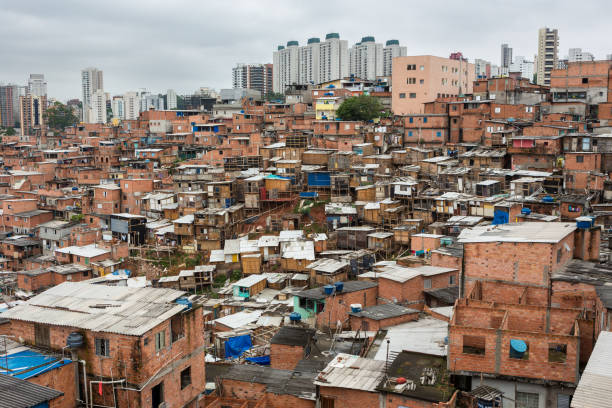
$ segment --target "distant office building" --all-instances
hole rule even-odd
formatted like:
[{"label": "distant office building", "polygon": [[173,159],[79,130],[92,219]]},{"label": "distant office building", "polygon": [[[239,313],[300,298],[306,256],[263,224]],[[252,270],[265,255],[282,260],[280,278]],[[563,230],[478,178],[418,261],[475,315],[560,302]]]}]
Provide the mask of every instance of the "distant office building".
[{"label": "distant office building", "polygon": [[171,110],[173,109],[177,109],[177,96],[176,92],[172,89],[168,89],[166,95],[166,101],[167,109]]},{"label": "distant office building", "polygon": [[88,110],[89,111],[87,123],[107,123],[106,102],[106,93],[101,89],[97,89],[91,96],[90,102],[91,104]]},{"label": "distant office building", "polygon": [[24,87],[12,84],[0,85],[0,126],[7,127],[13,127],[16,123],[20,121],[20,110],[19,97],[25,95],[24,91]]},{"label": "distant office building", "polygon": [[535,65],[533,61],[529,61],[523,56],[516,56],[513,62],[509,68],[509,72],[521,72],[521,77],[529,79],[531,81],[533,81],[534,69],[534,65]]},{"label": "distant office building", "polygon": [[339,33],[328,33],[323,43],[317,38],[311,38],[306,46],[300,47],[298,41],[289,41],[286,46],[279,46],[273,55],[273,92],[284,92],[288,86],[298,84],[306,84],[327,82],[348,76],[349,71],[348,50],[348,44],[346,40],[340,40]]},{"label": "distant office building", "polygon": [[21,132],[22,136],[34,135],[38,133],[42,133],[46,131],[46,124],[47,98],[45,94],[41,96],[31,93],[20,97],[20,116]]},{"label": "distant office building", "polygon": [[259,91],[252,89],[244,88],[246,89],[221,89],[220,92],[221,101],[224,103],[240,102],[244,98],[250,98],[254,100],[260,100],[262,95]]},{"label": "distant office building", "polygon": [[90,123],[99,123],[101,122],[90,121],[90,118],[96,117],[96,114],[89,111],[92,109],[92,100],[94,93],[99,90],[103,90],[103,71],[93,67],[89,67],[81,70],[82,88],[82,121]]},{"label": "distant office building", "polygon": [[606,54],[606,60],[612,60],[612,54]]},{"label": "distant office building", "polygon": [[509,68],[513,61],[513,55],[512,57],[513,50],[512,48],[507,45],[509,44],[502,44],[501,47],[501,55],[500,66],[503,68]]},{"label": "distant office building", "polygon": [[476,78],[490,78],[491,76],[491,63],[488,61],[481,59],[475,59],[474,63],[475,67],[475,72]]},{"label": "distant office building", "polygon": [[124,120],[137,120],[139,116],[140,110],[140,98],[138,92],[128,92],[123,95],[124,107]]},{"label": "distant office building", "polygon": [[475,75],[475,64],[468,63],[464,58],[454,59],[425,55],[417,56],[397,57],[393,61],[392,92],[392,109],[395,114],[403,115],[411,113],[423,113],[423,103],[434,101],[437,97],[455,97],[472,92]]},{"label": "distant office building", "polygon": [[140,105],[140,112],[144,112],[151,109],[156,110],[165,110],[163,98],[158,95],[156,95],[145,92],[141,94]]},{"label": "distant office building", "polygon": [[125,104],[124,97],[122,96],[114,96],[112,99],[111,103],[111,107],[112,113],[114,119],[121,119],[121,120],[125,119]]},{"label": "distant office building", "polygon": [[393,39],[387,41],[383,50],[383,71],[382,76],[388,77],[392,75],[392,59],[403,56],[407,56],[407,47],[400,45],[398,40]]},{"label": "distant office building", "polygon": [[570,48],[569,50],[568,57],[566,58],[568,62],[583,62],[594,61],[595,59],[593,54],[582,50],[581,48]]},{"label": "distant office building", "polygon": [[349,51],[349,73],[360,79],[375,80],[377,76],[383,76],[383,47],[381,43],[376,43],[374,36],[367,36],[362,38],[361,42],[356,43]]},{"label": "distant office building", "polygon": [[538,33],[538,51],[536,71],[537,78],[536,81],[538,85],[543,85],[550,86],[550,81],[551,71],[557,67],[558,59],[558,53],[559,37],[557,29],[550,29],[545,27],[540,29]]},{"label": "distant office building", "polygon": [[273,64],[237,64],[232,70],[232,87],[235,89],[253,89],[258,91],[263,95],[264,95],[272,91],[273,71]]},{"label": "distant office building", "polygon": [[44,78],[44,74],[31,74],[28,81],[27,94],[37,96],[47,96],[47,83]]}]

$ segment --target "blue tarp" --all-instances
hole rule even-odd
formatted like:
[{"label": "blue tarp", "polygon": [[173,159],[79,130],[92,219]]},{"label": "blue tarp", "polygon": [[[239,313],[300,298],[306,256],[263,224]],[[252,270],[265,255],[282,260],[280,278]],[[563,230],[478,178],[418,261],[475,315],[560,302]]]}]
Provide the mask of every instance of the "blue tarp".
[{"label": "blue tarp", "polygon": [[316,198],[318,197],[318,193],[316,192],[300,192],[300,198]]},{"label": "blue tarp", "polygon": [[509,215],[507,212],[500,210],[495,210],[494,213],[494,217],[491,225],[507,224],[509,221]]},{"label": "blue tarp", "polygon": [[225,358],[236,358],[242,355],[244,352],[252,347],[251,339],[249,335],[240,336],[229,338],[225,343]]},{"label": "blue tarp", "polygon": [[5,374],[22,379],[27,379],[70,363],[71,361],[67,359],[62,360],[55,357],[46,355],[30,350],[26,350],[14,354],[10,354],[6,357],[0,357],[0,374]]},{"label": "blue tarp", "polygon": [[259,365],[270,365],[270,356],[268,355],[264,356],[254,357],[247,357],[246,359],[247,361],[255,363]]},{"label": "blue tarp", "polygon": [[311,186],[329,186],[331,185],[331,181],[330,174],[329,172],[311,172],[313,173],[308,173],[308,185]]}]

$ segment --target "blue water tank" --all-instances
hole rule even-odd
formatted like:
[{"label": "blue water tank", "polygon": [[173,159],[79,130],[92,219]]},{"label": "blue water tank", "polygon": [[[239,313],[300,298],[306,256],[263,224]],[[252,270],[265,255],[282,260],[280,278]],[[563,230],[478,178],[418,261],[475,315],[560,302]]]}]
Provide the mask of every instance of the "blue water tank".
[{"label": "blue water tank", "polygon": [[289,317],[290,317],[290,321],[295,322],[297,322],[301,321],[301,317],[300,313],[296,312],[292,312]]},{"label": "blue water tank", "polygon": [[516,358],[521,359],[524,355],[527,350],[527,345],[525,341],[516,339],[511,339],[510,342],[510,357],[512,358]]},{"label": "blue water tank", "polygon": [[592,227],[594,222],[592,221],[594,221],[592,217],[585,216],[581,216],[581,217],[576,218],[576,224],[577,228],[582,229],[588,229]]},{"label": "blue water tank", "polygon": [[352,304],[350,305],[352,313],[358,313],[362,311],[362,307],[361,304]]},{"label": "blue water tank", "polygon": [[530,215],[531,213],[531,209],[527,208],[522,208],[521,210],[521,214],[526,215]]},{"label": "blue water tank", "polygon": [[75,332],[71,332],[68,336],[66,342],[67,347],[71,349],[75,349],[79,348],[83,346],[83,336],[81,333]]},{"label": "blue water tank", "polygon": [[550,196],[545,196],[542,198],[542,202],[546,203],[550,203],[554,202],[554,198]]},{"label": "blue water tank", "polygon": [[324,288],[324,292],[326,295],[330,295],[332,294],[334,290],[334,286],[332,285],[325,285]]},{"label": "blue water tank", "polygon": [[176,299],[175,303],[187,306],[186,309],[188,310],[192,308],[192,302],[188,299],[184,297],[183,297]]},{"label": "blue water tank", "polygon": [[343,288],[343,282],[338,282],[334,283],[334,285],[337,293],[338,292],[342,292]]}]

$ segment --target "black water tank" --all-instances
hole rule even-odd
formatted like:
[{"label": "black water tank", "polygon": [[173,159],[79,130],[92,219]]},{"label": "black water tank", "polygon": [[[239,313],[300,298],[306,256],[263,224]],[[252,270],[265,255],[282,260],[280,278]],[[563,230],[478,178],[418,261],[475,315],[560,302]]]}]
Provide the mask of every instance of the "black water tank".
[{"label": "black water tank", "polygon": [[73,332],[68,335],[66,343],[67,345],[70,349],[75,349],[79,348],[83,346],[83,335],[77,332]]}]

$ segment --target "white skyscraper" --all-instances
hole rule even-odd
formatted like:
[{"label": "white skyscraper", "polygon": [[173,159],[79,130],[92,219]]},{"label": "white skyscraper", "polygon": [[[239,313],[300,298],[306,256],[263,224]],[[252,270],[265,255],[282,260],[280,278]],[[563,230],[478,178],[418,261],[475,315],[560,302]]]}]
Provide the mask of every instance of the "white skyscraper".
[{"label": "white skyscraper", "polygon": [[298,56],[299,54],[298,82],[302,84],[317,84],[321,81],[319,77],[320,71],[320,38],[309,38],[306,46],[299,47]]},{"label": "white skyscraper", "polygon": [[107,118],[106,109],[106,93],[102,89],[98,89],[91,95],[89,111],[88,123],[106,123]]},{"label": "white skyscraper", "polygon": [[362,38],[361,42],[355,44],[349,51],[349,58],[350,62],[349,69],[350,74],[355,76],[360,79],[375,80],[377,76],[383,76],[383,47],[381,43],[376,43],[374,36],[367,36]]},{"label": "white skyscraper", "polygon": [[399,40],[388,40],[383,50],[383,76],[392,76],[392,59],[398,57],[403,56],[407,56],[407,47],[399,45]]},{"label": "white skyscraper", "polygon": [[488,61],[481,59],[475,59],[474,61],[476,78],[489,78],[491,75],[491,63]]},{"label": "white skyscraper", "polygon": [[550,29],[545,27],[540,29],[538,33],[538,51],[536,71],[538,85],[550,85],[550,79],[551,71],[557,67],[558,59],[558,52],[559,38],[557,29]]},{"label": "white skyscraper", "polygon": [[177,109],[177,96],[176,92],[172,89],[168,89],[166,95],[167,109],[171,110],[173,109]]},{"label": "white skyscraper", "polygon": [[569,50],[569,54],[567,58],[568,62],[574,62],[593,61],[595,60],[594,55],[591,53],[582,51],[582,49],[580,48],[570,48]]},{"label": "white skyscraper", "polygon": [[30,74],[29,81],[28,79],[27,95],[38,96],[47,96],[47,83],[44,78],[44,74]]},{"label": "white skyscraper", "polygon": [[125,119],[125,104],[123,96],[115,96],[112,100],[111,106],[113,115],[113,118],[122,120]]},{"label": "white skyscraper", "polygon": [[328,33],[324,42],[317,38],[309,39],[307,45],[300,47],[297,41],[288,41],[287,47],[279,46],[277,51],[273,55],[273,92],[284,92],[289,85],[296,84],[315,84],[332,81],[346,77],[349,73],[348,44],[347,40],[340,40],[339,33]]},{"label": "white skyscraper", "polygon": [[[84,122],[89,122],[88,118],[92,117],[89,112],[92,107],[92,98],[95,92],[99,90],[103,90],[103,71],[93,67],[89,67],[81,70],[82,84],[82,102],[83,106],[82,113]],[[92,122],[96,124],[100,122]]]},{"label": "white skyscraper", "polygon": [[273,72],[273,88],[274,92],[284,93],[287,87],[293,84],[298,84],[299,74],[299,45],[297,41],[289,41],[286,48],[283,46],[279,46],[277,51],[273,55],[273,63],[274,67]]},{"label": "white skyscraper", "polygon": [[513,55],[512,57],[513,50],[512,48],[507,45],[509,44],[502,44],[501,47],[501,55],[500,66],[503,68],[509,68],[513,60]]},{"label": "white skyscraper", "polygon": [[523,56],[516,56],[513,62],[509,68],[509,72],[520,72],[522,77],[533,81],[534,69],[535,65],[533,61],[529,61]]},{"label": "white skyscraper", "polygon": [[140,110],[140,98],[138,92],[128,92],[123,95],[124,115],[124,120],[137,120],[139,116]]},{"label": "white skyscraper", "polygon": [[325,41],[320,44],[319,76],[319,83],[327,82],[347,77],[349,74],[348,40],[341,40],[338,33],[327,33]]}]

